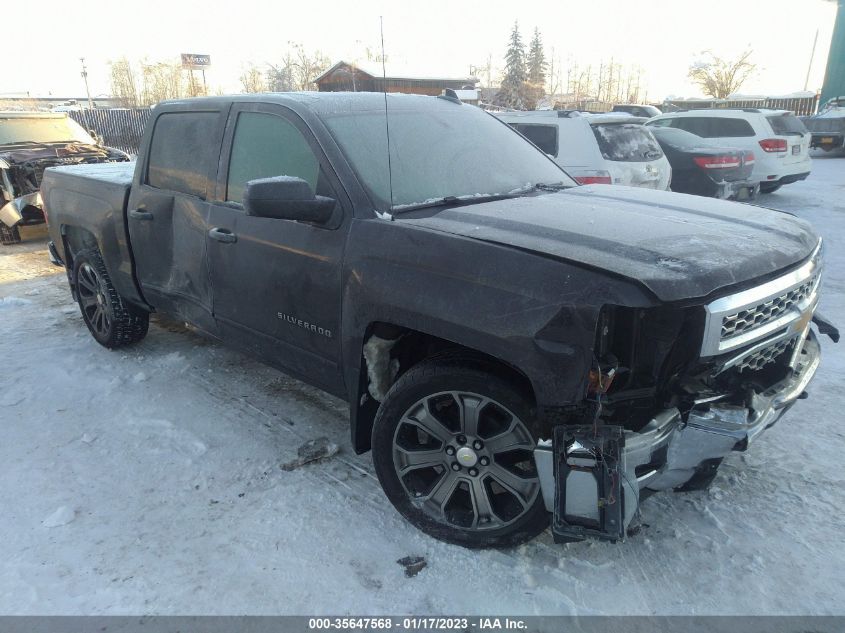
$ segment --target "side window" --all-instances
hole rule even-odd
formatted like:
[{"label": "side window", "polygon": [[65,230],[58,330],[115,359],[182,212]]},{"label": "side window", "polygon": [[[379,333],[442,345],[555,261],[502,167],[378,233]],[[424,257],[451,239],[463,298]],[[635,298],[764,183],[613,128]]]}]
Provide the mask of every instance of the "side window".
[{"label": "side window", "polygon": [[712,137],[750,137],[755,135],[753,128],[748,121],[744,119],[734,118],[714,117],[712,120]]},{"label": "side window", "polygon": [[710,133],[709,119],[702,117],[679,117],[673,120],[672,127],[684,130],[698,136],[706,138],[712,136]]},{"label": "side window", "polygon": [[678,119],[671,118],[662,118],[647,123],[648,126],[663,127],[679,127],[675,124]]},{"label": "side window", "polygon": [[283,117],[264,113],[243,112],[238,115],[234,136],[228,172],[226,201],[241,203],[247,182],[255,179],[279,176],[290,176],[302,178],[310,185],[312,192],[317,193],[320,168],[318,160],[305,138],[297,127]]},{"label": "side window", "polygon": [[220,115],[216,112],[176,112],[161,114],[156,120],[150,147],[146,183],[153,187],[193,195],[204,199],[207,193],[209,168],[217,159],[216,152],[210,151],[209,140],[214,139]]},{"label": "side window", "polygon": [[545,153],[556,157],[558,153],[558,131],[557,126],[532,124],[515,124],[514,127]]}]

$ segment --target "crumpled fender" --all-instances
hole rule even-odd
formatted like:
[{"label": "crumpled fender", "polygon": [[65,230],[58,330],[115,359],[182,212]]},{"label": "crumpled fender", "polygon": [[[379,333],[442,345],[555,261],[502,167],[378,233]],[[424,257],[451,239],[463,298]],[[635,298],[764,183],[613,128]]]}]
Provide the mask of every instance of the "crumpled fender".
[{"label": "crumpled fender", "polygon": [[42,209],[42,200],[40,192],[33,192],[14,199],[8,202],[0,208],[0,220],[6,225],[11,228],[20,222],[22,218],[21,210],[28,206],[34,206]]}]

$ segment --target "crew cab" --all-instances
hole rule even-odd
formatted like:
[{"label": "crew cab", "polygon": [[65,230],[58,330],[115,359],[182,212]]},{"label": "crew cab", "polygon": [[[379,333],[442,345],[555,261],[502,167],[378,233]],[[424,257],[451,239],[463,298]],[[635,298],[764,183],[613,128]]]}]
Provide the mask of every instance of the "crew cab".
[{"label": "crew cab", "polygon": [[128,161],[129,157],[120,150],[103,147],[78,124],[63,113],[17,112],[0,112],[0,244],[14,244],[20,241],[19,226],[44,223],[39,186],[44,169],[50,166],[75,164]]},{"label": "crew cab", "polygon": [[804,395],[820,360],[820,346],[811,322],[835,339],[839,333],[816,312],[823,265],[821,240],[807,223],[789,214],[721,201],[628,187],[579,186],[549,158],[498,119],[457,99],[378,93],[298,93],[189,99],[162,103],[153,110],[136,163],[48,168],[42,184],[54,263],[64,267],[87,329],[108,349],[138,343],[147,333],[150,312],[166,312],[350,403],[351,447],[359,453],[371,450],[376,473],[389,500],[409,522],[436,538],[471,547],[507,546],[526,541],[551,525],[555,539],[624,539],[641,500],[654,491],[706,487],[723,457],[748,445]]}]

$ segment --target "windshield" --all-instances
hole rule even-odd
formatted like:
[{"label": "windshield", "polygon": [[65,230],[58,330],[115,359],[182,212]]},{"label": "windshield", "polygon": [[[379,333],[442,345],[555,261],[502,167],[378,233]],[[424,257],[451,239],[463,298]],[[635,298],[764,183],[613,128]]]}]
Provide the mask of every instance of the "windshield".
[{"label": "windshield", "polygon": [[649,131],[643,125],[630,123],[615,124],[598,124],[593,126],[593,130],[603,156],[606,160],[630,162],[643,162],[656,160],[663,157],[662,150]]},{"label": "windshield", "polygon": [[[444,198],[481,197],[527,190],[540,183],[572,186],[576,184],[553,162],[508,126],[474,106],[454,104],[444,100],[410,103],[411,99],[391,98],[388,106],[393,208],[421,204]],[[388,176],[386,121],[384,109],[369,108],[353,112],[329,113],[322,117],[378,208],[385,211],[391,208],[390,182]]]},{"label": "windshield", "polygon": [[30,142],[41,143],[64,142],[76,142],[94,145],[95,141],[73,120],[68,117],[1,117],[0,122],[0,145],[15,144]]}]

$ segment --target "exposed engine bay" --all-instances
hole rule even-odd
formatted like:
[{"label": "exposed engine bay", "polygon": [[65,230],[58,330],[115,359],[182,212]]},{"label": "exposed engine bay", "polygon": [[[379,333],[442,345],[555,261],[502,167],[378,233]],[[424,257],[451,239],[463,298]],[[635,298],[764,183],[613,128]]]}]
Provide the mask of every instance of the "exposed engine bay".
[{"label": "exposed engine bay", "polygon": [[42,177],[45,169],[49,167],[89,163],[118,162],[128,160],[128,156],[119,150],[77,143],[28,147],[0,148],[0,194],[2,196],[2,207],[0,207],[0,221],[10,227],[19,224],[32,224],[44,221],[39,192]]},{"label": "exposed engine bay", "polygon": [[723,458],[733,451],[744,451],[755,437],[775,423],[804,393],[819,364],[820,348],[810,322],[815,322],[819,332],[838,342],[838,330],[815,312],[821,276],[820,246],[811,258],[798,269],[751,289],[716,299],[703,307],[643,309],[612,307],[603,310],[597,327],[594,368],[590,372],[585,403],[558,418],[534,453],[548,510],[554,514],[553,533],[561,541],[595,537],[616,541],[624,538],[641,500],[653,492],[670,489],[692,490],[705,488],[712,481]]}]

